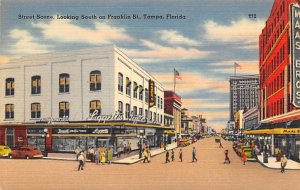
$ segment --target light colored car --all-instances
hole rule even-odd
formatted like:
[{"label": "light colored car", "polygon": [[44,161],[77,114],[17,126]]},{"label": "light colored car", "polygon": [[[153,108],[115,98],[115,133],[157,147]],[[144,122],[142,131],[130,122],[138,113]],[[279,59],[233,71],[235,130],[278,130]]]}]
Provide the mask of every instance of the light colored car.
[{"label": "light colored car", "polygon": [[7,157],[12,150],[7,146],[1,145],[0,146],[0,157]]}]

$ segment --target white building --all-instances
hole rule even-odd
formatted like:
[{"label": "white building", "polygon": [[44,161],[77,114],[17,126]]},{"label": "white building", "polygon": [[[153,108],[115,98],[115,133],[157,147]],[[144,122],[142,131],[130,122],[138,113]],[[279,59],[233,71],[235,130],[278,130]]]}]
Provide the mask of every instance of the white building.
[{"label": "white building", "polygon": [[[0,66],[0,89],[5,89],[0,96],[0,117],[0,123],[2,127],[17,124],[27,127],[26,138],[28,138],[28,128],[30,124],[44,123],[53,124],[57,125],[47,126],[54,129],[60,122],[69,123],[90,122],[101,119],[102,123],[97,123],[97,126],[104,125],[103,119],[133,123],[147,123],[152,125],[147,125],[149,129],[153,129],[163,125],[164,117],[164,88],[157,80],[139,66],[119,49],[114,46],[110,45],[108,46],[64,52],[60,52],[32,55],[23,57],[6,64]],[[149,80],[155,81],[155,106],[148,111],[149,92],[148,88]],[[136,126],[135,136],[139,135],[138,126]],[[143,135],[147,135],[145,124],[144,127]],[[104,115],[108,116],[117,115],[115,118],[104,117]],[[120,124],[105,125],[106,127],[120,125]],[[155,136],[156,131],[150,130],[153,136]],[[79,127],[89,126],[88,125],[74,126]],[[113,128],[108,133],[113,134]],[[118,115],[118,111],[123,114]],[[152,142],[153,146],[157,143]]]}]

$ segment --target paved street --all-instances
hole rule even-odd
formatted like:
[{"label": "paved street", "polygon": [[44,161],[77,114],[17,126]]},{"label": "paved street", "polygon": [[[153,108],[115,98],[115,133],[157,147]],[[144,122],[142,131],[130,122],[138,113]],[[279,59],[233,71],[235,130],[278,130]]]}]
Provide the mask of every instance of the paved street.
[{"label": "paved street", "polygon": [[[77,162],[69,161],[43,160],[18,160],[0,159],[1,168],[0,171],[0,190],[13,190],[20,189],[25,190],[44,189],[70,189],[74,190],[93,189],[158,189],[182,190],[185,189],[207,189],[212,190],[216,189],[229,190],[258,190],[262,189],[267,190],[300,190],[300,170],[288,170],[284,175],[278,170],[264,168],[258,162],[249,162],[243,165],[238,157],[233,151],[231,147],[231,142],[222,141],[224,149],[218,148],[218,144],[214,142],[214,138],[210,138],[199,141],[194,145],[197,150],[198,163],[191,163],[191,153],[193,145],[183,148],[183,153],[184,163],[178,162],[178,153],[179,149],[175,149],[176,162],[165,164],[165,153],[152,158],[149,164],[138,163],[133,165],[96,165],[92,163],[88,163],[83,171],[77,172]],[[223,165],[224,151],[227,147],[229,150],[229,155],[232,163]]]}]

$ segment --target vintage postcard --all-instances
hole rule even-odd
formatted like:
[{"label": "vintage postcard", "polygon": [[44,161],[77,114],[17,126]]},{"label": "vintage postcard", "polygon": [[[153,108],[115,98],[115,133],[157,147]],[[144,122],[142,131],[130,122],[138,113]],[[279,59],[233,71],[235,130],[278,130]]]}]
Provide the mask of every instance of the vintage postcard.
[{"label": "vintage postcard", "polygon": [[118,189],[131,190],[144,189],[181,190],[185,189],[264,190],[300,190],[300,0],[294,0],[132,0],[116,0],[112,1],[98,0],[0,0],[0,190],[73,189]]}]

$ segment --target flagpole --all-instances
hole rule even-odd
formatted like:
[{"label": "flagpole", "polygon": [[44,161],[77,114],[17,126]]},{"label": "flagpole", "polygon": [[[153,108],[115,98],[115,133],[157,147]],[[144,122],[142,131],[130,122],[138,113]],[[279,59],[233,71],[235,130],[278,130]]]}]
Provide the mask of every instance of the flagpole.
[{"label": "flagpole", "polygon": [[175,69],[175,67],[173,72],[174,78],[174,94],[175,92],[176,82],[176,78]]}]

